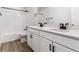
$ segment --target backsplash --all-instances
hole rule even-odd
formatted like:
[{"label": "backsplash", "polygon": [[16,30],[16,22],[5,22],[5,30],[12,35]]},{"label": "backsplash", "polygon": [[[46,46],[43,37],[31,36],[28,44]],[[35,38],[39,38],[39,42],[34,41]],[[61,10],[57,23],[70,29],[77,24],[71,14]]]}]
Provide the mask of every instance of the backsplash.
[{"label": "backsplash", "polygon": [[79,25],[71,25],[71,29],[74,30],[79,30]]},{"label": "backsplash", "polygon": [[68,21],[64,20],[66,21],[62,20],[63,21],[56,20],[52,20],[51,22],[50,20],[46,26],[49,27],[59,28],[60,27],[60,23],[66,24],[64,23],[69,23],[69,27],[67,28],[70,28],[70,21]]}]

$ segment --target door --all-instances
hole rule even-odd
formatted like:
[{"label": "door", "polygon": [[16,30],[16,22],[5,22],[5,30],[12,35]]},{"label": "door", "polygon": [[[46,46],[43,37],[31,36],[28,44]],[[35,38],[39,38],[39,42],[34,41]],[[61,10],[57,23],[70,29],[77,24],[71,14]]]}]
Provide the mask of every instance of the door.
[{"label": "door", "polygon": [[39,41],[38,45],[39,49],[39,52],[51,52],[52,50],[52,42],[44,38],[40,37],[39,36],[39,40],[37,41]]}]

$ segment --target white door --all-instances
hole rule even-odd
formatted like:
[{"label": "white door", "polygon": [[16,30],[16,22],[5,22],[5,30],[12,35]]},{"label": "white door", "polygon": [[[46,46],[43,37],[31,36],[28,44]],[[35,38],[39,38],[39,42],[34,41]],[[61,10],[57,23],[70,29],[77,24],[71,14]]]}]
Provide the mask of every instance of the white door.
[{"label": "white door", "polygon": [[39,37],[39,38],[38,42],[39,41],[38,45],[39,49],[39,52],[51,52],[52,50],[52,42],[41,37]]},{"label": "white door", "polygon": [[56,43],[53,43],[54,49],[53,47],[55,53],[56,52],[76,52],[72,50],[62,46]]}]

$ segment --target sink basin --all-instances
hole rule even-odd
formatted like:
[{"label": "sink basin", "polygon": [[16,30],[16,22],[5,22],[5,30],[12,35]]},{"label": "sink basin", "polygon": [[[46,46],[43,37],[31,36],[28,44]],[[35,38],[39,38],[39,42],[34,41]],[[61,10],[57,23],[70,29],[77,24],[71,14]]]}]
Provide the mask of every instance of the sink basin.
[{"label": "sink basin", "polygon": [[41,27],[44,29],[53,29],[50,27]]},{"label": "sink basin", "polygon": [[42,27],[40,28],[47,30],[45,29],[50,30],[52,30],[60,32],[69,32],[70,30],[59,29],[54,27]]},{"label": "sink basin", "polygon": [[70,30],[58,29],[49,29],[52,30],[62,32],[69,32]]}]

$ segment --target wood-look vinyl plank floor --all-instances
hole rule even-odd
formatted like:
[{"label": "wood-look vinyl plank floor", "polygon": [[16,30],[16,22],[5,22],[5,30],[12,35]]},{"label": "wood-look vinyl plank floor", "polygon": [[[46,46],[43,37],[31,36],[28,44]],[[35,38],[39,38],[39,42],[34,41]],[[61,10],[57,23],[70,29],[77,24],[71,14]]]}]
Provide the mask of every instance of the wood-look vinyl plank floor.
[{"label": "wood-look vinyl plank floor", "polygon": [[18,40],[14,40],[16,41],[13,41],[1,44],[0,51],[1,52],[33,52],[33,50],[28,46],[26,42],[23,42],[23,43]]}]

